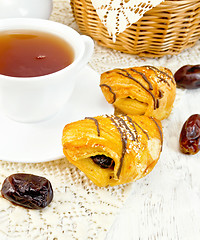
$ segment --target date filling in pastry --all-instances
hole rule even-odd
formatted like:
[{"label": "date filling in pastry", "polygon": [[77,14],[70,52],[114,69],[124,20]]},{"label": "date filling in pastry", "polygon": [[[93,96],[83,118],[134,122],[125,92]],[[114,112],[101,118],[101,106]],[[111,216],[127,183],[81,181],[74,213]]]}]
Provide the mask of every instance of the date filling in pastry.
[{"label": "date filling in pastry", "polygon": [[104,155],[97,155],[95,156],[91,156],[91,158],[95,164],[99,165],[100,167],[105,169],[107,168],[114,169],[114,166],[115,164],[113,159]]},{"label": "date filling in pastry", "polygon": [[63,131],[63,150],[68,160],[85,173],[96,185],[100,186],[115,185],[127,183],[134,181],[148,174],[153,168],[157,162],[162,148],[162,128],[160,122],[151,117],[144,116],[112,115],[106,115],[93,118],[89,117],[79,121],[66,125]]},{"label": "date filling in pastry", "polygon": [[139,67],[123,69],[116,69],[106,72],[101,75],[101,81],[100,86],[103,93],[107,101],[112,104],[115,108],[115,114],[119,114],[142,115],[152,116],[160,120],[168,117],[172,109],[173,104],[175,97],[176,88],[176,84],[172,74],[170,70],[166,68],[160,67],[146,66],[142,66],[144,67]]}]

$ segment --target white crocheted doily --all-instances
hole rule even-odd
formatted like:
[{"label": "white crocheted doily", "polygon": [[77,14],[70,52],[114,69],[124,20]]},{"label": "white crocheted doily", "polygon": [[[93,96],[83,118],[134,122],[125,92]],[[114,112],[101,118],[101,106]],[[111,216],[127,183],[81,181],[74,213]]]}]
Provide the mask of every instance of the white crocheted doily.
[{"label": "white crocheted doily", "polygon": [[144,14],[146,12],[163,2],[165,0],[91,0],[92,3],[100,19],[107,29],[109,33],[113,36],[113,39],[115,39],[115,35],[122,32],[127,28],[140,19]]},{"label": "white crocheted doily", "polygon": [[[28,210],[11,204],[0,196],[0,240],[20,240],[24,239],[49,240],[66,240],[76,239],[80,240],[97,239],[104,239],[119,210],[124,203],[131,191],[132,184],[106,188],[98,188],[81,172],[75,167],[66,161],[66,158],[61,160],[45,163],[30,164],[12,163],[0,161],[0,185],[8,175],[19,172],[31,173],[45,177],[51,181],[54,191],[54,198],[51,204],[45,210]],[[89,64],[94,69],[100,73],[106,70],[119,67],[123,67],[145,65],[165,66],[170,68],[173,72],[184,64],[198,64],[200,41],[193,48],[186,50],[177,56],[167,56],[157,59],[141,58],[137,56],[125,54],[95,45],[95,52]],[[69,0],[54,0],[54,10],[51,19],[69,25],[78,31],[78,28],[72,15]],[[179,99],[184,92],[179,89],[178,96]]]},{"label": "white crocheted doily", "polygon": [[[101,73],[110,69],[117,68],[123,68],[132,66],[140,66],[150,64],[148,65],[160,66],[164,66],[169,68],[173,73],[182,66],[188,64],[199,64],[200,46],[200,41],[198,41],[194,47],[186,49],[178,55],[168,55],[158,58],[150,58],[140,57],[136,55],[132,55],[124,53],[114,50],[100,46],[95,42],[95,50],[92,58],[89,64],[95,71]],[[54,0],[54,12],[51,19],[60,22],[69,26],[80,32],[80,31],[73,17],[71,9],[69,2],[71,0]]]},{"label": "white crocheted doily", "polygon": [[127,197],[131,185],[109,188],[100,188],[94,185],[85,175],[72,165],[65,159],[52,162],[37,164],[26,164],[16,163],[0,162],[0,167],[1,171],[0,178],[0,184],[9,174],[23,172],[43,176],[51,181],[54,192],[54,197],[52,202],[49,206],[42,210],[30,210],[17,206],[12,205],[10,202],[0,197],[0,240],[13,240],[32,239],[41,240],[66,240],[76,239],[80,240],[99,239],[104,239],[106,234],[112,223],[115,216]]}]

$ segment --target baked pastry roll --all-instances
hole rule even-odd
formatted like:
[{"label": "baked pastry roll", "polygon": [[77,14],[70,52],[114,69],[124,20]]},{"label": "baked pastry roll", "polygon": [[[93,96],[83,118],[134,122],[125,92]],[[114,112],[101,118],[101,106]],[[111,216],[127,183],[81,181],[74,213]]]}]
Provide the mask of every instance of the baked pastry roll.
[{"label": "baked pastry roll", "polygon": [[68,160],[86,174],[96,185],[101,187],[109,185],[112,186],[132,182],[145,176],[153,169],[159,158],[161,152],[163,140],[161,123],[153,118],[145,116],[106,115],[92,118],[89,118],[68,124],[64,127],[62,141],[64,154]]},{"label": "baked pastry roll", "polygon": [[172,109],[175,98],[176,92],[176,84],[172,74],[170,70],[163,67],[144,66],[142,67],[138,67],[123,69],[116,69],[106,72],[101,75],[100,87],[105,97],[108,102],[114,105],[116,114],[122,113],[126,114],[137,115],[141,115],[152,116],[160,120],[164,119],[168,117]]}]

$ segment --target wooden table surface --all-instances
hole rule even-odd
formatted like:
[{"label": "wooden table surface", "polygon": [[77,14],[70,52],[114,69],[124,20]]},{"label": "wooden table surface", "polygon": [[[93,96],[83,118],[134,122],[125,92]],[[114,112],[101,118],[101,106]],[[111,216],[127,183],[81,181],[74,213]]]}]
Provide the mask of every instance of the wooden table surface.
[{"label": "wooden table surface", "polygon": [[196,113],[200,114],[200,89],[196,90],[187,90],[179,102],[174,109],[173,112],[168,120],[163,121],[164,129],[164,145],[160,160],[153,171],[145,178],[133,183],[131,195],[115,221],[107,235],[106,240],[183,240],[200,240],[200,152],[195,155],[186,155],[179,152],[179,136],[183,124],[189,116]]}]

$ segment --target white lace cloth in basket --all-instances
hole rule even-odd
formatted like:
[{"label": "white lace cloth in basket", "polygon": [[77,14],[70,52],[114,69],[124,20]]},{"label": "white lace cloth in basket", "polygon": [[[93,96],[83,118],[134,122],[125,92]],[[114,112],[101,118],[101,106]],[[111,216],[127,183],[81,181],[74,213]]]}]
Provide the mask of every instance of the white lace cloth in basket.
[{"label": "white lace cloth in basket", "polygon": [[[0,161],[0,187],[5,178],[11,174],[18,172],[30,173],[46,177],[51,181],[54,191],[54,198],[52,202],[46,209],[37,211],[29,210],[11,204],[0,196],[0,240],[58,240],[101,240],[105,239],[107,233],[117,214],[136,185],[132,184],[106,188],[101,188],[97,187],[79,170],[64,159],[60,160],[46,163],[29,164],[17,163],[12,163]],[[199,64],[200,41],[192,48],[186,50],[177,56],[167,56],[157,59],[141,58],[137,56],[122,53],[96,45],[95,43],[95,52],[89,64],[94,69],[100,73],[109,69],[123,67],[147,65],[162,66],[170,68],[173,72],[185,64]],[[54,10],[51,19],[70,26],[77,30],[78,28],[72,15],[69,0],[54,0]],[[184,91],[179,90],[177,96],[176,105],[184,92]],[[148,183],[152,176],[150,176],[146,180]],[[167,121],[163,124],[167,126]]]},{"label": "white lace cloth in basket", "polygon": [[144,14],[144,13],[163,2],[163,0],[91,0],[94,7],[100,19],[107,29],[109,33],[113,36],[113,39],[115,39],[116,34],[123,32],[123,31],[134,23],[138,21]]}]

